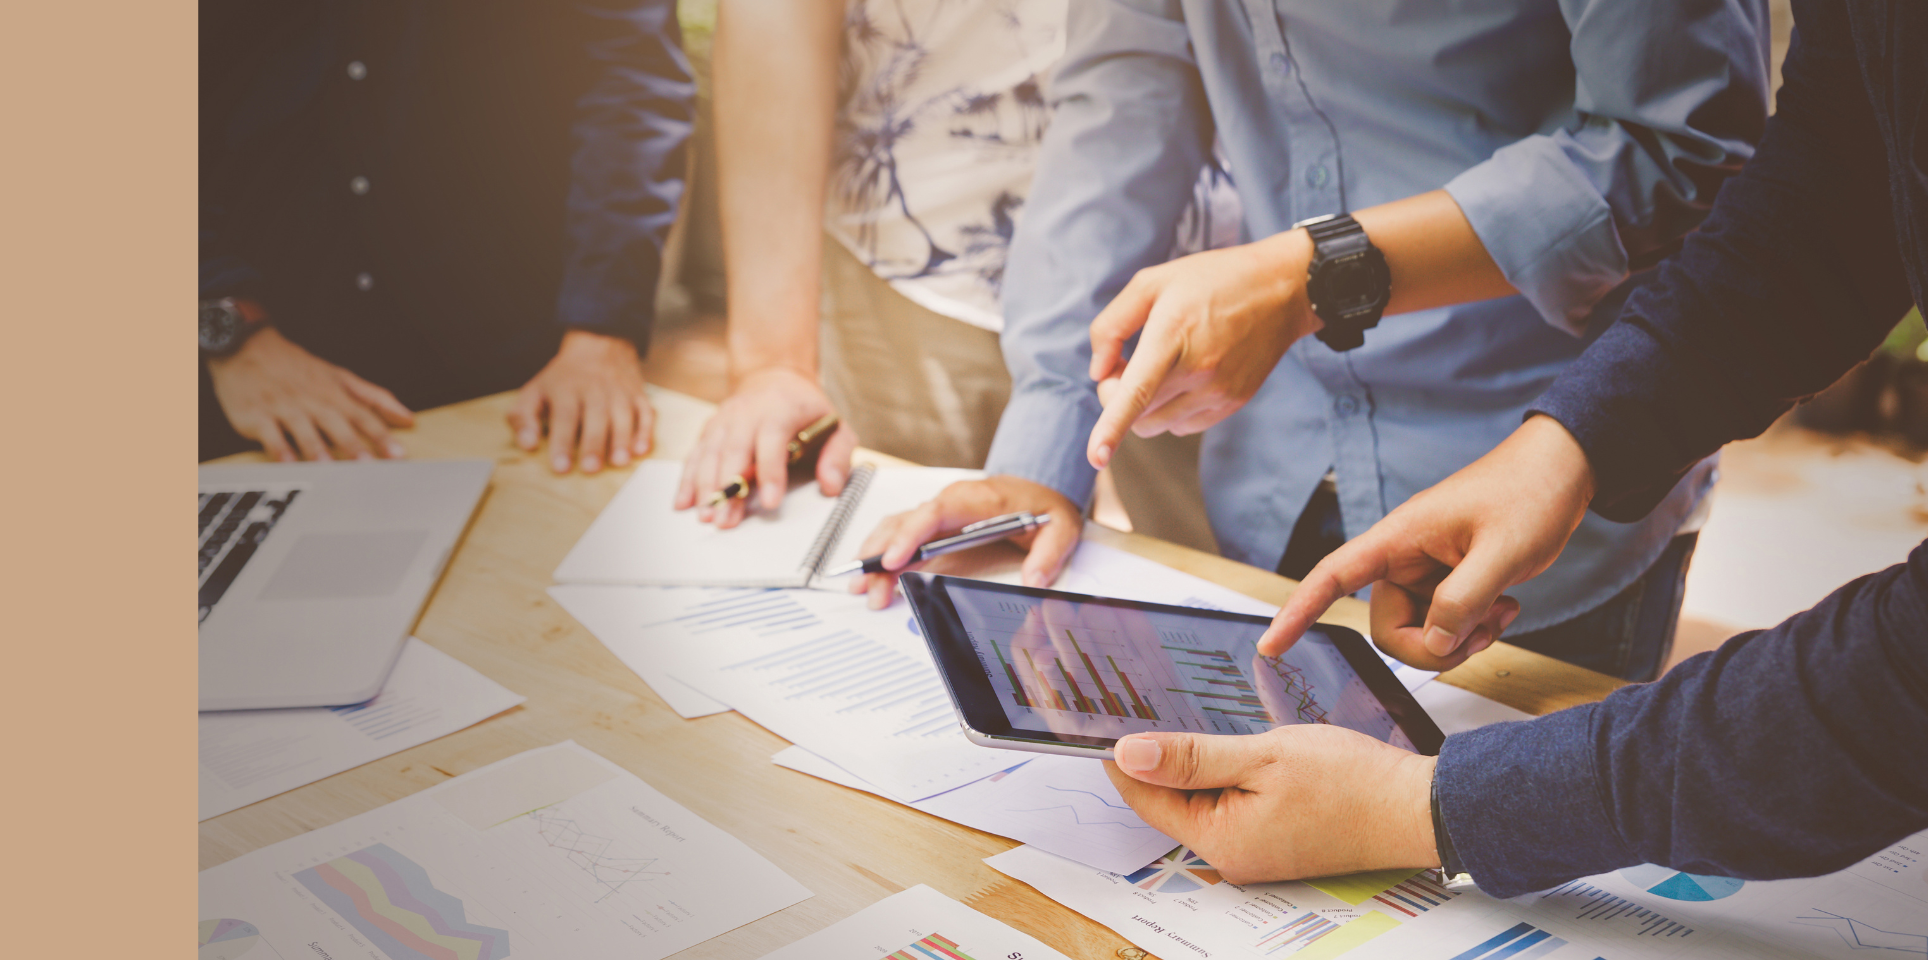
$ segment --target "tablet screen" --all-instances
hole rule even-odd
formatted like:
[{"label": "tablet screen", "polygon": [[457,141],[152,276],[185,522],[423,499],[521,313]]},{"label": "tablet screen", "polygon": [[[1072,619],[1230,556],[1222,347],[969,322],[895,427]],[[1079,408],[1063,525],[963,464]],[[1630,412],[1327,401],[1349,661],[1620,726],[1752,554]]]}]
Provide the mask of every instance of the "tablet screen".
[{"label": "tablet screen", "polygon": [[1114,739],[1133,732],[1164,731],[1249,734],[1288,724],[1327,723],[1348,727],[1413,751],[1416,747],[1333,640],[1313,629],[1278,659],[1260,656],[1255,647],[1265,628],[1264,621],[1203,612],[1192,613],[1071,596],[1031,596],[1006,588],[946,579],[946,593],[1011,728]]}]

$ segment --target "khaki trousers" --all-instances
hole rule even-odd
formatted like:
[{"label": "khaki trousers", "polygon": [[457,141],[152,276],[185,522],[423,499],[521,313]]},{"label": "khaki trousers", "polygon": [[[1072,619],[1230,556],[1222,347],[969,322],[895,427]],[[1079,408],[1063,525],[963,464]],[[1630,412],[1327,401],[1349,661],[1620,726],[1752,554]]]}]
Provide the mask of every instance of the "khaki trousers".
[{"label": "khaki trousers", "polygon": [[[824,237],[821,343],[821,378],[826,391],[866,447],[929,466],[982,468],[1011,388],[996,334],[925,309],[891,288],[832,237]],[[1203,507],[1198,471],[1199,437],[1178,438],[1165,435],[1145,441],[1130,435],[1116,454],[1111,472],[1135,531],[1211,552],[1217,550]]]}]

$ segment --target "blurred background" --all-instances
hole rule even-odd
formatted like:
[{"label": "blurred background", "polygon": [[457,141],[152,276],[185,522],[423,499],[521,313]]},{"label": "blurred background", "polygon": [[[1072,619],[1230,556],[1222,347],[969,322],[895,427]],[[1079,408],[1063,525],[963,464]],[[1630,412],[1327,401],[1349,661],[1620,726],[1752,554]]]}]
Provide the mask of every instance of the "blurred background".
[{"label": "blurred background", "polygon": [[[1902,561],[1928,534],[1928,332],[1918,309],[1901,322],[1879,351],[1825,392],[1794,410],[1761,437],[1727,447],[1711,513],[1690,571],[1673,662],[1708,649],[1741,630],[1767,627],[1815,603],[1848,580]],[[698,84],[698,124],[692,143],[688,198],[667,250],[657,325],[646,364],[648,381],[716,403],[728,393],[728,371],[723,339],[726,310],[715,174],[715,145],[709,107],[709,49],[715,23],[715,0],[681,0],[679,15]],[[1128,531],[1131,520],[1102,476],[1093,510],[1098,521]],[[1792,20],[1786,0],[1771,0],[1776,86]]]}]

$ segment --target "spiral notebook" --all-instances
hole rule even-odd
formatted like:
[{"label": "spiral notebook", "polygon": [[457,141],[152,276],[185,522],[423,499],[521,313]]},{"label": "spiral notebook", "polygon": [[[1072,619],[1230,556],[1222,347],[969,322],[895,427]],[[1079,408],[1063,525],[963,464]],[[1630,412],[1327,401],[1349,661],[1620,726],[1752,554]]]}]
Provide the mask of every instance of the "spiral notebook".
[{"label": "spiral notebook", "polygon": [[955,481],[983,477],[980,471],[934,468],[858,466],[839,497],[825,496],[814,482],[792,488],[777,512],[754,508],[739,527],[724,531],[698,521],[695,510],[675,511],[671,506],[683,465],[679,461],[647,460],[643,462],[560,564],[554,575],[558,582],[670,586],[803,587],[815,585],[821,571],[856,558],[863,541],[887,516],[915,508]]}]

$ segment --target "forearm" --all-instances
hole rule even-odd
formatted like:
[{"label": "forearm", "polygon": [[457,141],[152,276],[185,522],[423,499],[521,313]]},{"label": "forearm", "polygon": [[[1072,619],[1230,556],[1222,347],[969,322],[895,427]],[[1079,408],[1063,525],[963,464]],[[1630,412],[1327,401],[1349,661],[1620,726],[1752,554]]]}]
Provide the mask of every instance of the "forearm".
[{"label": "forearm", "polygon": [[1655,683],[1625,687],[1604,701],[1526,722],[1493,726],[1448,739],[1436,773],[1448,833],[1466,867],[1486,892],[1504,898],[1639,862],[1745,879],[1770,879],[1830,873],[1928,825],[1928,775],[1919,764],[1897,763],[1928,739],[1928,548],[1926,543],[1903,565],[1860,579],[1771,630],[1735,637],[1716,651],[1687,660]]},{"label": "forearm", "polygon": [[713,68],[722,226],[729,310],[728,347],[733,378],[774,365],[789,366],[814,380],[817,375],[817,337],[825,191],[831,163],[843,5],[839,0],[726,0],[719,6]]},{"label": "forearm", "polygon": [[587,86],[578,93],[571,134],[575,144],[566,209],[568,245],[555,318],[562,325],[626,339],[645,350],[653,327],[664,244],[677,214],[683,190],[685,149],[692,127],[695,89],[680,45],[673,1],[656,0],[609,9],[582,8],[571,11],[582,55],[590,69]]},{"label": "forearm", "polygon": [[1884,150],[1836,4],[1802,8],[1777,112],[1757,156],[1723,189],[1705,225],[1629,300],[1621,318],[1536,401],[1534,409],[1559,419],[1581,441],[1599,474],[1598,514],[1623,523],[1644,516],[1688,467],[1729,441],[1757,435],[1798,400],[1819,391],[1868,355],[1906,311],[1911,297],[1899,258]]}]

